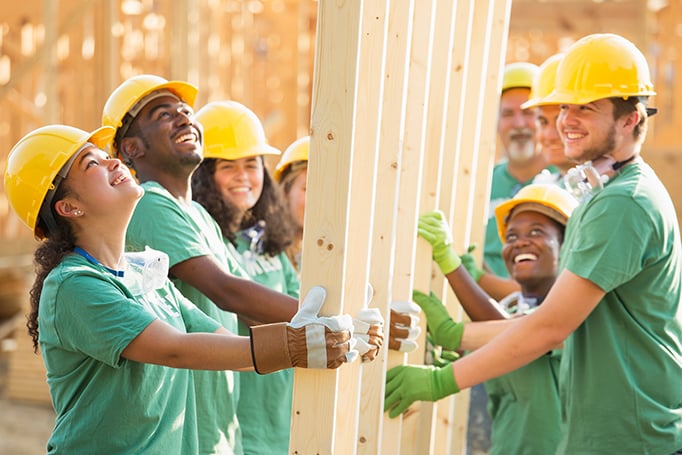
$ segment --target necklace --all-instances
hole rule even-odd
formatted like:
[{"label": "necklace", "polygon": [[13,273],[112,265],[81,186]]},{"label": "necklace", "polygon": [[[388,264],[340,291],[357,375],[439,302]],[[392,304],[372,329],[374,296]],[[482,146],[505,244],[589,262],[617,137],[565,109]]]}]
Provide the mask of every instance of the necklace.
[{"label": "necklace", "polygon": [[86,251],[80,247],[75,247],[74,252],[82,256],[86,259],[93,264],[98,265],[102,267],[110,273],[116,277],[124,277],[124,270],[117,270],[109,268],[100,263],[100,262]]}]

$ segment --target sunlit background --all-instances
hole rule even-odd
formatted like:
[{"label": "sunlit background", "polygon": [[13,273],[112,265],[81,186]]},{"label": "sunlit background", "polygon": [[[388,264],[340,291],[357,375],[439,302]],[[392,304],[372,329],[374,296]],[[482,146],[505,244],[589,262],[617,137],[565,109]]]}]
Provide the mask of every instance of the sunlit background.
[{"label": "sunlit background", "polygon": [[[60,122],[91,130],[99,125],[102,107],[108,95],[121,81],[135,74],[151,73],[192,82],[200,88],[196,108],[212,100],[235,99],[250,107],[263,120],[270,143],[280,149],[308,131],[316,27],[317,1],[305,0],[25,0],[1,2],[0,11],[0,165],[3,169],[9,148],[25,133],[42,124]],[[682,103],[682,95],[675,87],[679,78],[682,25],[682,1],[652,0],[513,0],[506,52],[506,61],[527,60],[538,64],[585,34],[600,32],[620,33],[636,43],[647,55],[658,94],[653,103],[661,110],[654,119],[646,145],[648,159],[674,195],[682,195],[682,184],[671,171],[679,167],[682,140],[676,129],[682,124],[682,112],[673,108]],[[4,239],[30,238],[30,233],[11,215],[0,185],[0,236],[4,251],[11,247]]]}]

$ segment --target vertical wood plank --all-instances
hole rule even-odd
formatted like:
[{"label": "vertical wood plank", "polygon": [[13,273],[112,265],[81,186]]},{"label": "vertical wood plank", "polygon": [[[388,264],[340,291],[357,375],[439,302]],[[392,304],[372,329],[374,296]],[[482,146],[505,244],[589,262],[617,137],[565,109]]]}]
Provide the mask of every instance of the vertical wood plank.
[{"label": "vertical wood plank", "polygon": [[[395,218],[397,203],[398,168],[401,151],[400,146],[403,134],[403,121],[405,114],[405,96],[407,85],[407,58],[411,32],[411,12],[414,6],[414,1],[392,1],[388,5],[385,63],[380,77],[383,81],[381,122],[377,129],[379,145],[376,161],[375,193],[376,203],[372,225],[371,246],[370,281],[375,287],[375,299],[378,305],[388,308],[391,297],[392,272],[395,250]],[[378,390],[381,416],[380,453],[398,453],[400,428],[400,419],[388,420],[383,413],[383,371]],[[403,361],[400,355],[394,351],[387,351],[382,357],[383,367],[388,368]]]},{"label": "vertical wood plank", "polygon": [[[429,123],[431,124],[429,137],[431,141],[427,147],[432,168],[430,177],[425,178],[425,184],[430,186],[424,190],[428,197],[423,197],[421,213],[440,207],[441,187],[440,170],[454,157],[455,148],[446,143],[447,125],[450,120],[450,104],[458,103],[460,96],[461,75],[463,71],[461,59],[457,59],[455,53],[462,54],[464,46],[461,37],[455,38],[455,33],[461,30],[467,31],[469,18],[467,12],[466,2],[437,2],[436,38],[434,44],[434,72],[432,78],[432,102],[430,106],[431,113]],[[445,452],[453,433],[452,428],[456,424],[466,426],[466,419],[462,422],[453,422],[451,415],[452,407],[461,400],[461,395],[456,397],[448,397],[432,405],[433,435],[430,453],[440,454]],[[431,246],[423,239],[420,243],[422,252],[421,267],[429,275],[422,274],[423,278],[417,277],[420,286],[414,286],[424,292],[430,289],[432,275],[440,276],[441,272],[433,263],[431,257]]]},{"label": "vertical wood plank", "polygon": [[[436,1],[422,1],[417,4],[413,13],[413,29],[410,53],[409,79],[405,125],[405,136],[400,167],[398,208],[396,224],[396,256],[394,278],[392,289],[393,300],[411,301],[416,263],[417,231],[417,224],[420,208],[427,128],[427,115],[429,107],[432,72]],[[414,406],[415,413],[406,413],[403,418],[402,437],[400,452],[405,454],[428,453],[432,442],[432,415],[433,405],[429,403],[419,403]],[[425,329],[419,341],[421,348],[407,355],[402,355],[410,364],[424,364]]]},{"label": "vertical wood plank", "polygon": [[[301,290],[302,297],[314,285],[323,285],[328,292],[322,314],[333,314],[343,312],[344,265],[347,240],[347,225],[351,163],[351,150],[355,105],[358,41],[362,2],[344,2],[320,1],[318,8],[318,25],[311,118],[311,137],[302,263]],[[353,367],[346,366],[334,371],[296,369],[295,376],[290,454],[334,454],[337,425],[335,410],[348,391],[338,389],[338,376],[346,371],[355,372]],[[339,431],[341,438],[350,436]]]},{"label": "vertical wood plank", "polygon": [[[379,0],[365,3],[362,16],[359,50],[359,59],[358,82],[356,126],[353,149],[355,162],[362,162],[362,166],[354,166],[352,178],[352,205],[356,207],[355,216],[349,228],[353,233],[353,245],[348,254],[348,265],[356,268],[363,265],[362,274],[364,280],[369,280],[369,262],[375,254],[372,250],[372,237],[371,228],[374,222],[374,207],[377,189],[376,178],[379,143],[378,131],[382,116],[382,103],[384,88],[383,78],[386,54],[388,4],[387,0]],[[384,347],[375,361],[362,366],[360,400],[358,411],[358,434],[354,449],[357,453],[370,455],[379,454],[381,440],[383,411],[383,395],[386,359],[388,350]],[[389,317],[387,301],[374,296],[370,306],[379,309],[387,322]],[[359,283],[355,286],[350,285],[349,290],[355,287],[362,291],[364,283]],[[374,283],[375,291],[382,284]]]},{"label": "vertical wood plank", "polygon": [[[455,178],[449,211],[455,246],[464,251],[471,242],[481,244],[485,226],[484,215],[490,188],[489,174],[494,152],[499,85],[498,78],[501,70],[506,44],[505,40],[511,3],[505,0],[501,1],[490,0],[489,2],[477,2],[473,6],[473,19],[469,44],[470,56],[462,106],[478,106],[475,112],[461,112],[460,133],[467,131],[474,134],[459,134],[458,157]],[[451,436],[447,453],[462,453],[466,448],[465,425],[458,425],[450,430],[461,432]],[[468,398],[457,403],[451,414],[456,421],[461,421],[468,416]],[[448,289],[448,306],[451,313],[461,312],[452,291]],[[485,197],[485,203],[479,199],[481,195]],[[474,212],[479,212],[479,217],[473,216]]]}]

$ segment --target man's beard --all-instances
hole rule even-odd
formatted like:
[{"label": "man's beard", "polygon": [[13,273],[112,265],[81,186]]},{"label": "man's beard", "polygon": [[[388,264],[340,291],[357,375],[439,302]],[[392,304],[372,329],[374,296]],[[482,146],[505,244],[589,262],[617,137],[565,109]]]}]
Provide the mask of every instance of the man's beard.
[{"label": "man's beard", "polygon": [[602,143],[583,150],[580,156],[574,160],[581,163],[593,160],[613,152],[615,148],[615,137],[616,133],[614,124],[613,126],[612,124],[605,138]]},{"label": "man's beard", "polygon": [[510,161],[519,162],[527,161],[534,157],[536,153],[536,145],[531,136],[528,140],[512,140],[509,144],[507,152],[508,157]]}]

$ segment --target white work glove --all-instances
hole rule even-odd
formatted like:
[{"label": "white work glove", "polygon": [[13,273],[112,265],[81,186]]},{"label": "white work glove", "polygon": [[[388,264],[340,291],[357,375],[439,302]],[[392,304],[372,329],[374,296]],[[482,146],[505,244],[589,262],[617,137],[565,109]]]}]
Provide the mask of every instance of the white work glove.
[{"label": "white work glove", "polygon": [[418,346],[416,339],[421,333],[421,327],[418,326],[420,319],[417,315],[421,312],[420,307],[412,302],[406,301],[396,301],[391,303],[391,318],[389,330],[389,349],[405,353],[414,351]]},{"label": "white work glove", "polygon": [[294,316],[290,323],[278,323],[254,326],[250,327],[253,359],[255,370],[262,374],[292,367],[334,369],[357,358],[358,352],[353,349],[354,343],[352,339],[353,321],[349,315],[339,315],[327,317],[318,316],[326,296],[326,290],[318,285],[311,288],[305,297],[298,312]]},{"label": "white work glove", "polygon": [[380,311],[376,308],[368,308],[373,296],[373,287],[368,283],[366,291],[366,300],[363,308],[353,320],[353,337],[356,341],[355,349],[359,354],[363,362],[373,361],[376,358],[383,343],[383,327],[384,321]]}]

